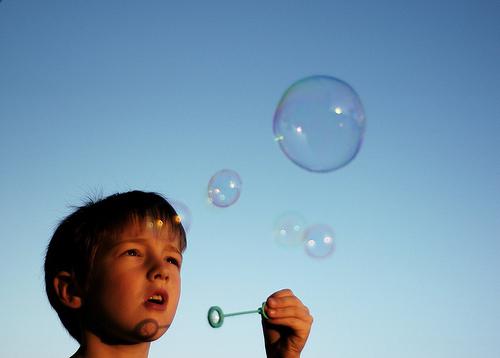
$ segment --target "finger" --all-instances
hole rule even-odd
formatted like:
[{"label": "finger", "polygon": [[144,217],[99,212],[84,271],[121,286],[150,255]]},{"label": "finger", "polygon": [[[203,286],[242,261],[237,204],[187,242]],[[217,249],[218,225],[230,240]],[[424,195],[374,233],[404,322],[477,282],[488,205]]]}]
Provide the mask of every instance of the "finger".
[{"label": "finger", "polygon": [[266,302],[266,305],[272,308],[275,308],[291,306],[292,307],[297,306],[303,306],[305,307],[301,300],[295,296],[293,295],[291,296],[271,297],[270,296]]},{"label": "finger", "polygon": [[297,307],[288,307],[278,308],[266,307],[266,313],[268,317],[273,319],[290,317],[292,318],[307,319],[310,315],[309,309],[304,306]]},{"label": "finger", "polygon": [[293,292],[290,289],[286,288],[275,292],[268,297],[269,298],[274,297],[274,298],[290,296],[294,296]]},{"label": "finger", "polygon": [[290,328],[296,335],[301,336],[307,336],[310,330],[313,320],[312,316],[308,316],[307,318],[299,319],[301,318],[294,317],[274,318],[270,318],[266,323],[269,324],[279,326],[284,326]]}]

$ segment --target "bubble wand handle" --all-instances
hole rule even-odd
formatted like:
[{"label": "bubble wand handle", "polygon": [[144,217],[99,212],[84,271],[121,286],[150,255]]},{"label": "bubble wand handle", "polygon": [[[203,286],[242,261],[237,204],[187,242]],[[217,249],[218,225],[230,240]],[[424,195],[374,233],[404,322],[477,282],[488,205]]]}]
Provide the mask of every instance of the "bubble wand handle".
[{"label": "bubble wand handle", "polygon": [[246,311],[231,313],[224,313],[225,318],[226,317],[240,315],[256,313],[260,313],[260,308],[256,310]]}]

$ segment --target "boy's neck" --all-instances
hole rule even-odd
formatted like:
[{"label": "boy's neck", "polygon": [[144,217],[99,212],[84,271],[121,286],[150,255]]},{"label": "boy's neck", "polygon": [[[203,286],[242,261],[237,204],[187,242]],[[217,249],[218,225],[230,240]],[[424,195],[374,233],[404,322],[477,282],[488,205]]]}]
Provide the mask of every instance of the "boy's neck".
[{"label": "boy's neck", "polygon": [[111,345],[103,343],[98,337],[92,335],[86,337],[85,345],[81,345],[79,349],[69,358],[147,358],[148,356],[150,346],[150,342],[146,342],[126,345]]}]

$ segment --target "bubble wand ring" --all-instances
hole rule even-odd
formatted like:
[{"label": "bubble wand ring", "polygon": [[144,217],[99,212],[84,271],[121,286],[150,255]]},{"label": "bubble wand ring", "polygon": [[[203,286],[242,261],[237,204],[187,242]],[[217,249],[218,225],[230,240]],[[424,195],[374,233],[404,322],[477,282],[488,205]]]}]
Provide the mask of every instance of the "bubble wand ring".
[{"label": "bubble wand ring", "polygon": [[248,314],[257,313],[261,315],[266,319],[269,318],[265,312],[265,301],[260,308],[255,310],[245,311],[225,314],[222,309],[218,306],[213,306],[209,308],[207,315],[208,322],[212,328],[218,328],[222,326],[225,318],[226,317]]}]

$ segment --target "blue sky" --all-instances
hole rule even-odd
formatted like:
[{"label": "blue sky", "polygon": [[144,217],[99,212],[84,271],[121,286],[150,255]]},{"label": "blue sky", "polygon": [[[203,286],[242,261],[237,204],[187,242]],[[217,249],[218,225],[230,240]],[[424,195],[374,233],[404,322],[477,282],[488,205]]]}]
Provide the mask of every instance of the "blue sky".
[{"label": "blue sky", "polygon": [[[500,195],[499,126],[500,80],[500,7],[495,1],[255,1],[251,2],[67,1],[3,0],[0,4],[0,234],[4,250],[0,273],[1,357],[62,357],[71,355],[77,347],[60,325],[44,296],[42,266],[45,247],[58,221],[90,194],[140,189],[157,191],[186,203],[194,214],[183,270],[182,300],[172,329],[152,347],[151,357],[255,357],[264,355],[259,318],[254,316],[229,319],[216,331],[204,321],[208,307],[219,304],[226,312],[256,308],[271,292],[290,286],[309,307],[316,320],[303,357],[492,357],[500,356],[500,282]],[[366,137],[358,156],[347,166],[325,175],[304,171],[286,158],[273,139],[272,118],[282,93],[297,79],[316,74],[332,75],[349,83],[359,93],[367,115]],[[335,229],[337,252],[327,260],[313,260],[299,250],[285,250],[272,242],[272,223],[279,215],[290,210],[299,212],[311,223],[327,223]],[[239,202],[225,210],[206,205],[206,186],[212,174],[225,167],[238,171],[244,184]]]}]

